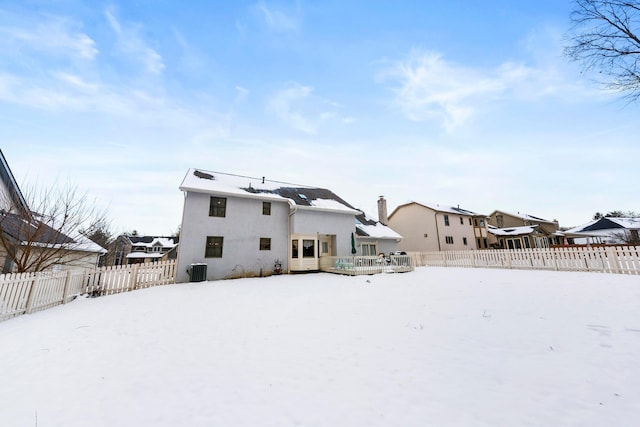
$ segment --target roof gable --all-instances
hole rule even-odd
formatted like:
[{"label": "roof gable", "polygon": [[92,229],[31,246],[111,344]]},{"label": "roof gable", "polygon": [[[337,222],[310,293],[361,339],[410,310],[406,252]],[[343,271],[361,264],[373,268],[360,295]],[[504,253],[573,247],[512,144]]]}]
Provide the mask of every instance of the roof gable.
[{"label": "roof gable", "polygon": [[498,210],[496,210],[489,216],[493,216],[495,214],[501,214],[528,221],[542,222],[551,224],[555,224],[555,222],[553,221],[537,217],[532,215],[526,214],[522,214],[519,212],[515,213]]},{"label": "roof gable", "polygon": [[571,229],[566,231],[573,233],[576,233],[593,231],[617,229],[640,229],[640,218],[632,218],[610,217],[604,217]]},{"label": "roof gable", "polygon": [[486,216],[481,214],[468,210],[461,208],[459,206],[452,206],[444,205],[436,203],[425,203],[421,202],[411,201],[395,208],[393,212],[389,216],[390,219],[399,209],[412,205],[421,207],[436,212],[456,214],[464,216]]}]

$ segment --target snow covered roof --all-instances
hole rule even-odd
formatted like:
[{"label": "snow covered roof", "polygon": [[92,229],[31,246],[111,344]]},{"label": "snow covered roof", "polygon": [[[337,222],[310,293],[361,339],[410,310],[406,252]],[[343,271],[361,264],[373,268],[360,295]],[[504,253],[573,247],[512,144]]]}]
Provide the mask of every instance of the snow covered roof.
[{"label": "snow covered roof", "polygon": [[319,188],[303,185],[294,184],[260,178],[208,171],[191,168],[187,173],[180,187],[182,191],[224,195],[287,202],[298,207],[353,214],[358,215],[359,211],[328,189]]},{"label": "snow covered roof", "polygon": [[389,239],[398,240],[402,239],[402,236],[389,227],[384,225],[379,222],[368,217],[365,213],[356,216],[356,234],[361,237],[369,237],[381,239]]},{"label": "snow covered roof", "polygon": [[537,230],[537,225],[530,226],[526,226],[503,228],[499,228],[489,225],[487,231],[492,234],[498,236],[508,236],[527,235],[533,233]]},{"label": "snow covered roof", "polygon": [[579,233],[590,232],[592,233],[600,230],[608,232],[612,230],[621,229],[636,230],[640,229],[640,218],[629,218],[609,217],[605,217],[595,220],[594,220],[580,226],[567,230],[566,233]]},{"label": "snow covered roof", "polygon": [[152,253],[136,252],[132,252],[128,254],[127,253],[126,258],[136,259],[145,258],[161,258],[164,254],[159,252]]},{"label": "snow covered roof", "polygon": [[391,216],[400,208],[407,205],[414,204],[422,206],[438,212],[449,213],[457,214],[467,216],[483,216],[485,215],[468,210],[459,207],[459,204],[457,207],[435,203],[427,203],[412,201],[399,206],[392,212]]},{"label": "snow covered roof", "polygon": [[166,237],[144,236],[128,236],[133,246],[140,247],[150,248],[155,247],[171,248],[175,248],[178,244],[178,237]]},{"label": "snow covered roof", "polygon": [[519,212],[515,213],[505,211],[497,210],[490,215],[493,215],[493,213],[500,213],[508,215],[514,217],[520,218],[524,220],[530,221],[543,222],[553,224],[555,224],[555,221],[553,221],[527,214],[523,214]]}]

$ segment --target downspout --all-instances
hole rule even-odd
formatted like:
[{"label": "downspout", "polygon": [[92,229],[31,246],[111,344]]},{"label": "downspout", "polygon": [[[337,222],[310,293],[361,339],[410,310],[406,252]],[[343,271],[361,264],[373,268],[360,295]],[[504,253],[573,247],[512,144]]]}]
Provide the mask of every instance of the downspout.
[{"label": "downspout", "polygon": [[441,245],[439,233],[439,228],[437,220],[437,211],[435,211],[434,214],[434,219],[436,227],[436,231],[438,246],[438,251],[441,251]]},{"label": "downspout", "polygon": [[297,211],[297,205],[288,198],[288,202],[290,206],[290,209],[288,217],[288,227],[287,250],[287,272],[290,273],[291,269],[290,261],[292,261],[292,249],[291,245],[292,229],[292,217]]}]

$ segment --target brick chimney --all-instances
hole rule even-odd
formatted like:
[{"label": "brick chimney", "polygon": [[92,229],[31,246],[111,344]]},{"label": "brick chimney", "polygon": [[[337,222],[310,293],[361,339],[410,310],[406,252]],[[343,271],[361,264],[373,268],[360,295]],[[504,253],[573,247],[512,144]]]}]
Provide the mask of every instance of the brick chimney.
[{"label": "brick chimney", "polygon": [[380,223],[384,225],[388,225],[388,220],[387,205],[386,200],[384,196],[380,196],[377,202],[378,204],[378,219]]}]

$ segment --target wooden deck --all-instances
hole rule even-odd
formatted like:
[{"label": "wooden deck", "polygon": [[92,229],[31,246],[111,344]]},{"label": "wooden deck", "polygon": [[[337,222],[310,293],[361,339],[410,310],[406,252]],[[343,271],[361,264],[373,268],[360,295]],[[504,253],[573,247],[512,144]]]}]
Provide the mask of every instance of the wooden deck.
[{"label": "wooden deck", "polygon": [[392,273],[409,272],[414,270],[413,260],[410,256],[401,255],[388,257],[376,256],[358,256],[336,257],[322,257],[320,260],[320,270],[326,272],[347,275],[370,275],[384,273]]}]

